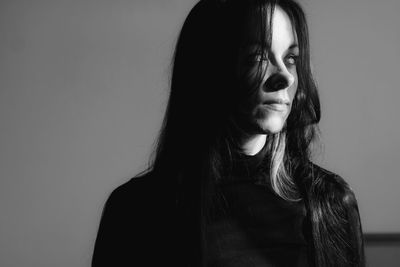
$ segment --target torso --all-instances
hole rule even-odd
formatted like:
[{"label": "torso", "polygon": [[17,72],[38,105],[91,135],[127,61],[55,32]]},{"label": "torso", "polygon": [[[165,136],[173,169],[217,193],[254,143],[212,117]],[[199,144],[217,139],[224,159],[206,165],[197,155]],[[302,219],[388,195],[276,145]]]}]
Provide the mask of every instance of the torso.
[{"label": "torso", "polygon": [[309,266],[307,257],[309,248],[305,236],[306,227],[303,223],[306,215],[306,209],[303,201],[295,202],[289,202],[276,195],[268,185],[261,185],[250,179],[224,184],[219,186],[221,197],[226,207],[215,215],[208,228],[208,240],[209,266],[216,267],[257,266]]}]

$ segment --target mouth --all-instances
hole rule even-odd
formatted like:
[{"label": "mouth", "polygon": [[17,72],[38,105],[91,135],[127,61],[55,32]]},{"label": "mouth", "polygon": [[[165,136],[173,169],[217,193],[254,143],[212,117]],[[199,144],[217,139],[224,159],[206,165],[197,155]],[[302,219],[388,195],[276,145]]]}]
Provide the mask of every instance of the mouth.
[{"label": "mouth", "polygon": [[272,99],[269,99],[263,102],[262,105],[265,108],[269,110],[271,110],[279,112],[284,112],[288,110],[290,105],[290,101],[286,99],[280,98],[276,98]]},{"label": "mouth", "polygon": [[275,102],[271,103],[264,103],[262,106],[267,109],[279,112],[285,112],[288,108],[289,105],[285,103],[278,103]]},{"label": "mouth", "polygon": [[270,99],[263,102],[263,104],[269,105],[273,104],[288,105],[290,104],[290,101],[288,100],[283,99],[279,98],[275,98],[277,99]]}]

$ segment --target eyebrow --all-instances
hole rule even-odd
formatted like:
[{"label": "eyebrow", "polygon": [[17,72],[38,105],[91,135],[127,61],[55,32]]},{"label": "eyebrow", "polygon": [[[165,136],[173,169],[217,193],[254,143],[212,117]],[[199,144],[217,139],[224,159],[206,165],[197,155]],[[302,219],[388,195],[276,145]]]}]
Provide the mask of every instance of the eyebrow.
[{"label": "eyebrow", "polygon": [[[289,50],[293,50],[297,48],[298,49],[299,47],[298,43],[293,43],[286,49]],[[261,47],[262,45],[261,43],[256,41],[257,42],[254,42],[250,43],[250,47]]]},{"label": "eyebrow", "polygon": [[292,46],[291,44],[287,50],[292,50],[300,47],[299,46],[297,43],[293,43]]}]

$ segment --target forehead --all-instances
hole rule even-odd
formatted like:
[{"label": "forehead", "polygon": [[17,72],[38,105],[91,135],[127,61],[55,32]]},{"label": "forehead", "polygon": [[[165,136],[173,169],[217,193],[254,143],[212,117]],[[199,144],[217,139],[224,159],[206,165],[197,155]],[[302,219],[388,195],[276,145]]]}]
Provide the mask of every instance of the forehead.
[{"label": "forehead", "polygon": [[291,21],[289,17],[286,12],[284,12],[282,8],[278,6],[276,6],[272,19],[272,36],[271,51],[280,48],[287,48],[293,44],[297,44],[297,37],[292,25]]},{"label": "forehead", "polygon": [[[274,7],[271,20],[271,9],[267,8],[263,15],[263,19],[266,26],[265,28],[262,27],[258,16],[252,16],[249,18],[249,22],[247,30],[247,36],[249,37],[251,46],[255,45],[259,45],[264,43],[268,45],[272,51],[277,50],[285,50],[298,44],[297,35],[295,31],[290,18],[286,12],[278,5]],[[266,40],[263,40],[259,37],[262,36]],[[259,33],[263,30],[263,34]]]}]

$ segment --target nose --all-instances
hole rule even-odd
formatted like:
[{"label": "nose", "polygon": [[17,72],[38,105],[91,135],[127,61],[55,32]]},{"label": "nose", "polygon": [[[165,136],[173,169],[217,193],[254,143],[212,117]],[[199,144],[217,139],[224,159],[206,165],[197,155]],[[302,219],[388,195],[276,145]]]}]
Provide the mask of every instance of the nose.
[{"label": "nose", "polygon": [[292,74],[287,71],[283,70],[277,70],[277,71],[270,75],[266,81],[264,85],[265,90],[270,92],[275,91],[277,91],[285,89],[291,86],[294,82],[294,78]]}]

